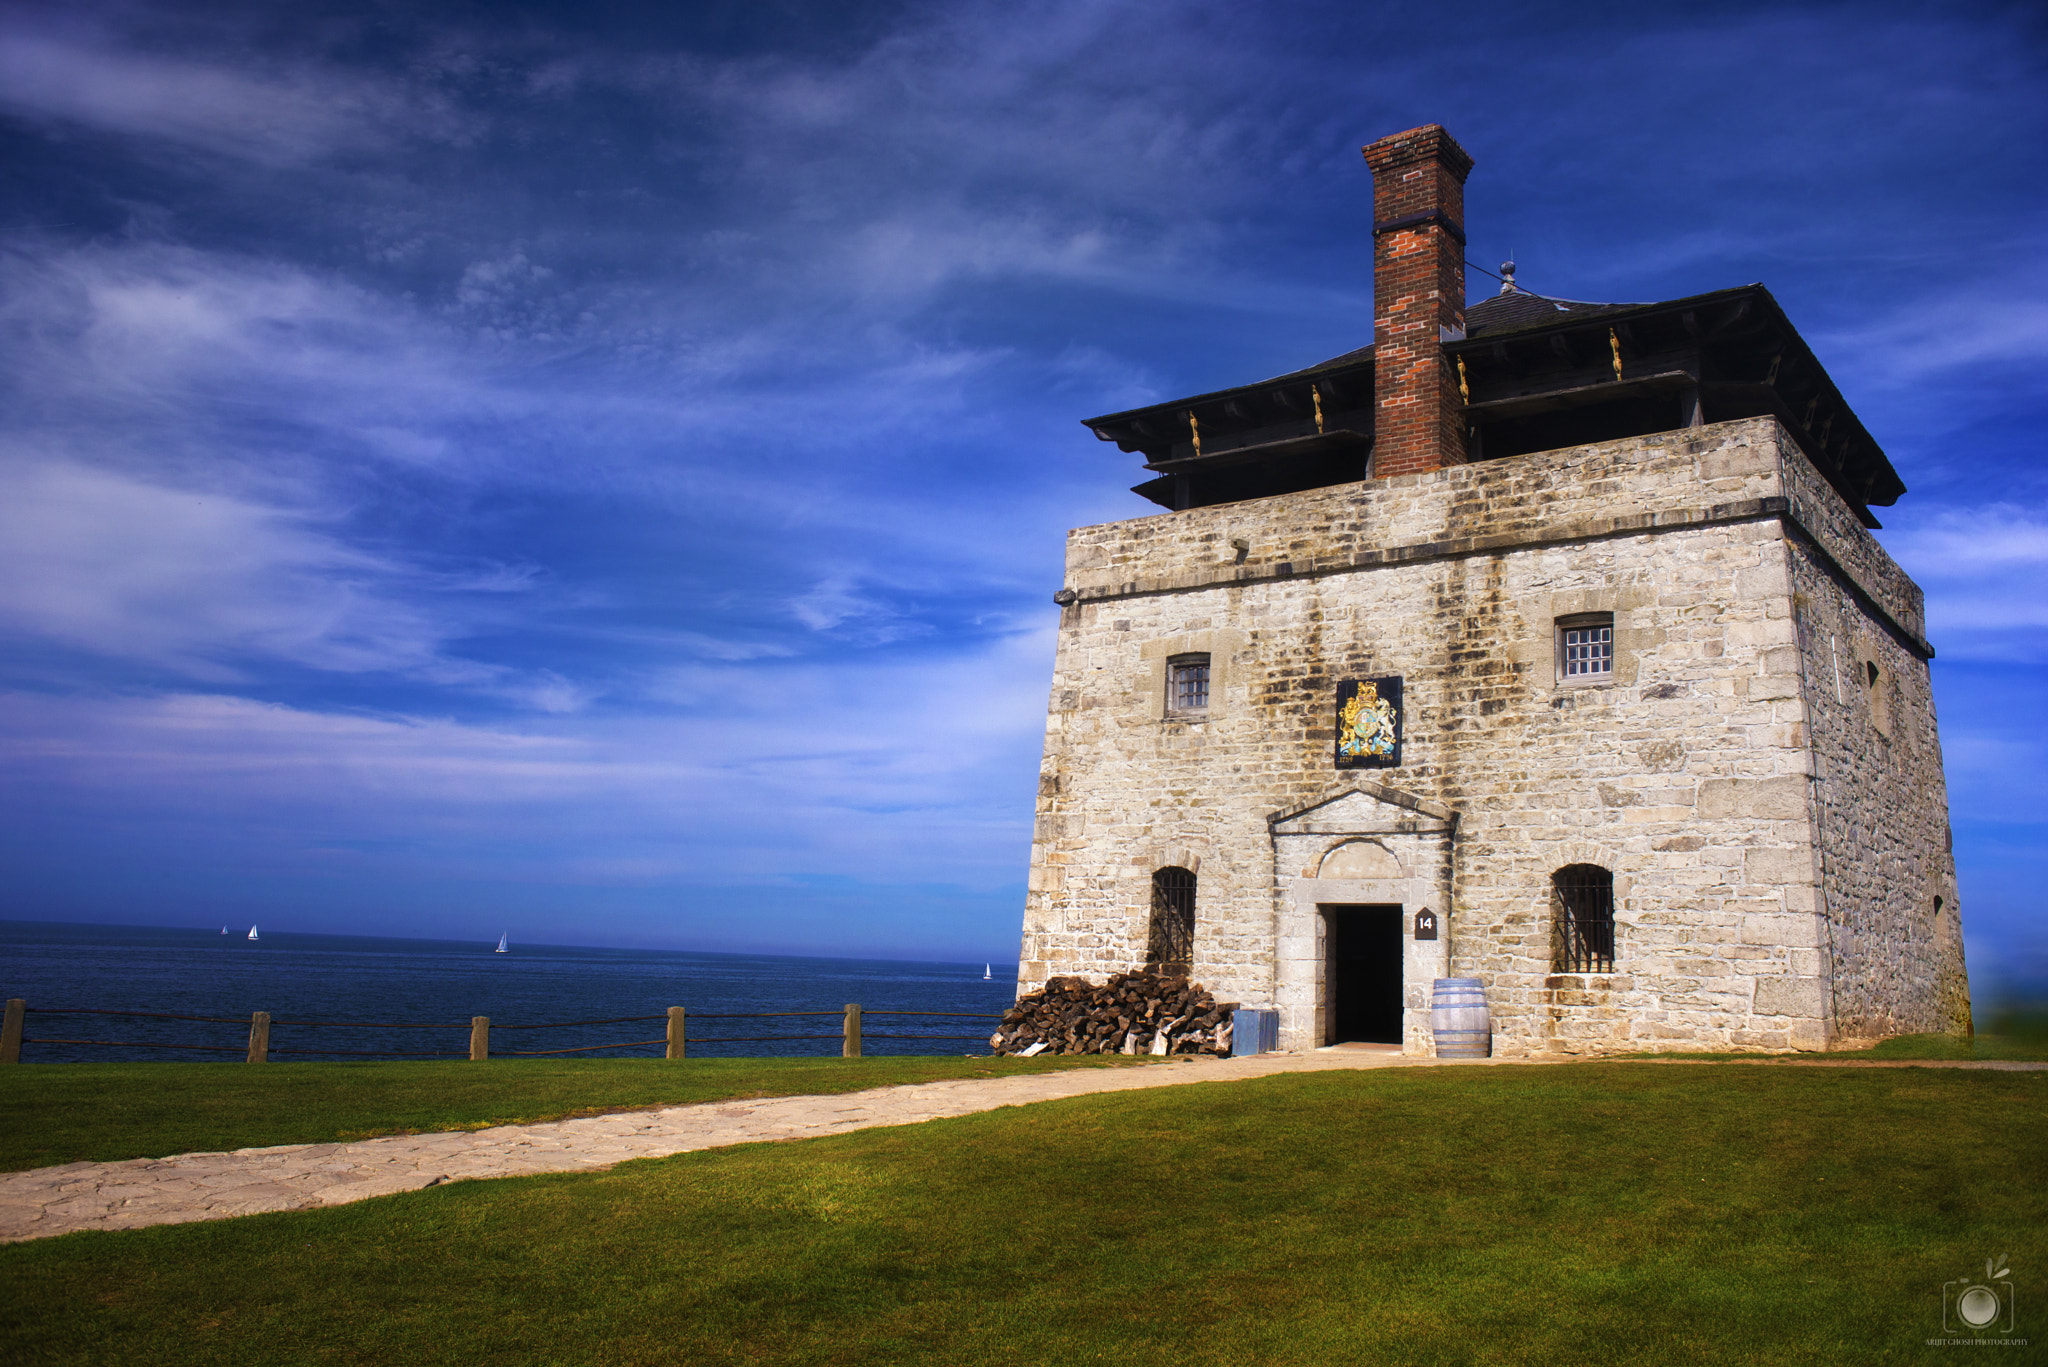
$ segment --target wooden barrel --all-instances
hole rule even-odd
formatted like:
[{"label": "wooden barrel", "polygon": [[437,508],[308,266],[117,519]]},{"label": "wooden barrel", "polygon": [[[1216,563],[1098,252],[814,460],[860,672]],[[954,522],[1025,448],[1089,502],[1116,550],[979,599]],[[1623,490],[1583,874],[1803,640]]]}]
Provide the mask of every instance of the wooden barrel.
[{"label": "wooden barrel", "polygon": [[1483,983],[1477,978],[1440,978],[1434,980],[1431,1014],[1437,1058],[1484,1058],[1490,1056],[1491,1030]]}]

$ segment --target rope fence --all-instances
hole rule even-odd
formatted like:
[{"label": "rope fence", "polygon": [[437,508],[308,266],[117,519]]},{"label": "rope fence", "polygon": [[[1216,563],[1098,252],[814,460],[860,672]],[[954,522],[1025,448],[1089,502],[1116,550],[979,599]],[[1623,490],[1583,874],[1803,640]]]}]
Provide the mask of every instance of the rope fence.
[{"label": "rope fence", "polygon": [[[953,1042],[985,1039],[985,1035],[910,1031],[863,1033],[863,1016],[999,1022],[1000,1013],[899,1010],[865,1011],[858,1003],[836,1010],[689,1013],[678,1005],[662,1013],[530,1024],[494,1023],[486,1016],[474,1016],[467,1022],[434,1023],[325,1020],[276,1020],[261,1010],[246,1018],[101,1008],[29,1007],[23,998],[8,1000],[0,1030],[0,1064],[19,1063],[24,1046],[70,1046],[242,1053],[250,1063],[268,1062],[270,1056],[392,1058],[464,1058],[484,1062],[492,1056],[491,1031],[569,1030],[664,1020],[667,1029],[661,1038],[613,1041],[546,1049],[510,1049],[497,1051],[503,1057],[545,1057],[628,1049],[662,1049],[665,1059],[687,1059],[691,1045],[699,1048],[760,1043],[839,1043],[841,1057],[861,1058],[864,1040]],[[24,1033],[30,1015],[112,1017],[248,1026],[247,1046],[34,1036]],[[469,1030],[468,1053],[461,1052],[280,1046],[270,1043],[273,1030]],[[747,1036],[689,1033],[690,1024],[799,1018],[838,1017],[840,1032]],[[292,1035],[293,1046],[313,1043]]]}]

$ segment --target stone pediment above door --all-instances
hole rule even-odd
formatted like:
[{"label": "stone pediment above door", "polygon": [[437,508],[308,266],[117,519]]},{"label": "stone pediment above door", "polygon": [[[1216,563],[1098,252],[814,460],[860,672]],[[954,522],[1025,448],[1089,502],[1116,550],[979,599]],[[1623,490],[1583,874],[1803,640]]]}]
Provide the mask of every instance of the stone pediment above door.
[{"label": "stone pediment above door", "polygon": [[1369,781],[1354,780],[1312,804],[1268,818],[1272,836],[1322,835],[1447,834],[1455,829],[1458,814],[1448,806]]}]

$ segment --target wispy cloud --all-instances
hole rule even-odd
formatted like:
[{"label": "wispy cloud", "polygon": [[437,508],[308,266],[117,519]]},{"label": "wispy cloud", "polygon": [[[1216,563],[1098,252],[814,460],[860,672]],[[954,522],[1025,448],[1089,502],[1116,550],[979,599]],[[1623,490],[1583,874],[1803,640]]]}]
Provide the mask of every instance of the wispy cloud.
[{"label": "wispy cloud", "polygon": [[[2035,261],[2024,261],[1993,289],[1974,281],[1944,281],[1939,289],[1920,291],[1849,328],[1831,329],[1812,339],[1840,364],[1857,367],[1874,386],[1921,386],[1955,378],[1961,370],[1991,371],[2000,376],[2029,375],[2048,362],[2048,276]],[[2048,231],[2035,242],[2013,244],[2013,250],[2033,257],[2048,250]]]},{"label": "wispy cloud", "polygon": [[[1943,760],[1951,790],[1952,814],[1955,820],[2011,825],[2017,820],[2028,832],[2038,831],[2039,776],[2048,760],[2048,747],[2021,730],[1951,725],[1943,737]],[[2048,850],[2034,849],[2036,857],[2048,856]]]},{"label": "wispy cloud", "polygon": [[[675,703],[634,713],[496,727],[441,718],[356,714],[286,706],[218,693],[59,696],[13,693],[0,706],[0,786],[41,791],[45,810],[113,803],[144,825],[169,826],[231,863],[248,823],[306,846],[406,838],[408,862],[426,845],[432,858],[486,877],[533,866],[631,861],[647,878],[727,880],[830,873],[869,878],[1006,884],[1020,877],[1029,827],[1029,766],[1044,720],[1038,676],[1049,663],[1048,639],[1020,636],[928,666],[908,662],[850,673],[825,665],[697,666],[646,683]],[[507,867],[492,872],[464,847],[481,838]],[[572,850],[561,849],[558,827],[567,819],[578,834]],[[194,818],[215,829],[198,838],[185,833]]]},{"label": "wispy cloud", "polygon": [[1916,522],[1912,528],[1884,534],[1887,548],[1926,590],[1929,628],[1944,658],[2048,663],[2048,596],[2041,587],[2048,579],[2048,518],[2040,510],[1996,503],[1973,509],[1950,509]]},{"label": "wispy cloud", "polygon": [[94,460],[136,459],[155,471],[198,467],[217,480],[228,470],[256,480],[267,470],[304,474],[308,461],[335,454],[423,462],[455,453],[433,430],[434,421],[493,402],[512,408],[511,395],[490,392],[484,376],[434,320],[343,280],[288,263],[161,242],[139,242],[75,248],[32,243],[0,263],[0,329],[12,361],[4,383],[11,399],[5,429],[91,450]]},{"label": "wispy cloud", "polygon": [[423,672],[452,682],[481,671],[450,662],[440,653],[449,632],[392,590],[414,576],[402,565],[345,544],[310,517],[225,494],[173,489],[57,461],[14,461],[7,471],[7,496],[0,500],[0,628],[106,656],[121,657],[200,677],[243,680],[259,662],[287,661],[328,670]]},{"label": "wispy cloud", "polygon": [[398,136],[458,137],[465,123],[447,103],[415,84],[293,63],[262,69],[221,59],[208,60],[139,51],[79,28],[31,27],[18,21],[0,27],[0,105],[21,114],[80,125],[97,131],[273,165],[300,163],[344,152],[360,152]]}]

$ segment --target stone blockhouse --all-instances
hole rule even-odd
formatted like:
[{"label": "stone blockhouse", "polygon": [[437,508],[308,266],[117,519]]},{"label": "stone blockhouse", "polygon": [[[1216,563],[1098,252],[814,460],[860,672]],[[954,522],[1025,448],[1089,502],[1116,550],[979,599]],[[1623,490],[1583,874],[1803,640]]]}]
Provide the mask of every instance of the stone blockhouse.
[{"label": "stone blockhouse", "polygon": [[1181,962],[1222,997],[1279,1008],[1283,1049],[1367,1038],[1428,1053],[1431,980],[1474,976],[1486,984],[1497,1054],[1814,1047],[1901,1032],[1968,1029],[1969,1007],[1921,594],[1869,533],[1904,485],[1761,285],[1652,305],[1601,305],[1543,298],[1513,284],[1467,310],[1463,296],[1462,149],[1432,126],[1366,148],[1376,181],[1374,345],[1255,385],[1088,420],[1098,437],[1144,456],[1157,514],[1070,532],[1024,925],[1020,990],[1059,974],[1105,975],[1147,961]]}]

